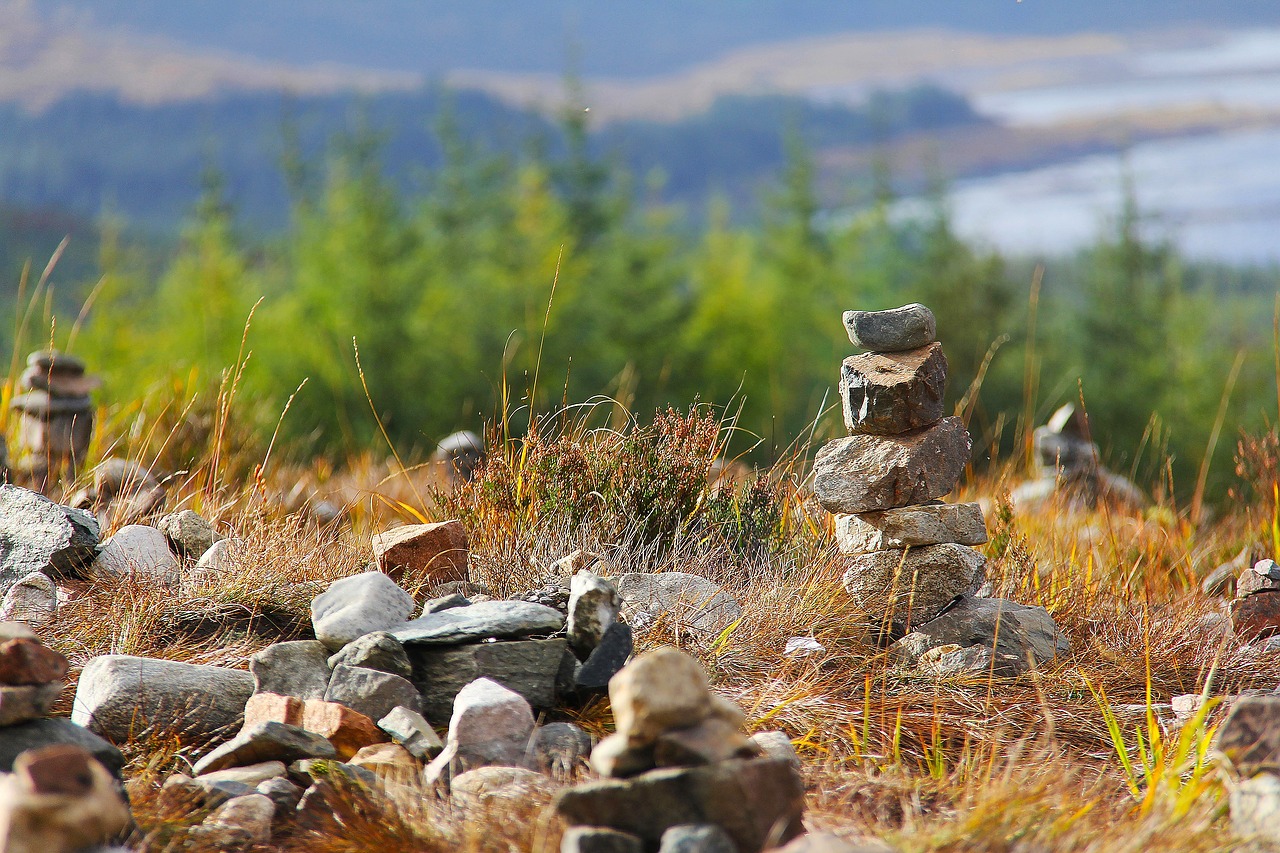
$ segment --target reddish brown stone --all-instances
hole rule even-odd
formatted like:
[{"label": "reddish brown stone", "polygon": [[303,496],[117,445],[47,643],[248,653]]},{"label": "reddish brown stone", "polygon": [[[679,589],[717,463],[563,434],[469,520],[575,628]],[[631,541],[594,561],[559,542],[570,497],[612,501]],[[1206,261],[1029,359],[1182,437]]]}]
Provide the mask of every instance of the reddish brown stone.
[{"label": "reddish brown stone", "polygon": [[13,685],[42,685],[62,680],[66,675],[69,667],[65,657],[41,644],[37,639],[17,638],[0,643],[0,684]]},{"label": "reddish brown stone", "polygon": [[264,722],[276,722],[303,727],[304,711],[304,701],[292,696],[269,693],[259,693],[251,696],[245,706],[243,730],[246,730]]},{"label": "reddish brown stone", "polygon": [[337,703],[318,700],[308,700],[303,703],[302,728],[325,737],[333,744],[339,759],[345,761],[351,758],[365,746],[388,741],[388,737],[370,717]]},{"label": "reddish brown stone", "polygon": [[14,771],[18,773],[24,784],[32,793],[84,796],[92,789],[95,780],[90,763],[96,761],[91,754],[82,747],[68,744],[58,744],[31,750],[23,754],[15,764]]},{"label": "reddish brown stone", "polygon": [[1229,759],[1237,772],[1246,778],[1261,771],[1274,772],[1280,771],[1280,695],[1244,696],[1235,702],[1218,732],[1215,744],[1218,751]]},{"label": "reddish brown stone", "polygon": [[437,583],[468,580],[469,544],[467,534],[461,522],[455,520],[431,524],[402,526],[374,535],[372,545],[378,568],[396,580],[400,579],[406,571],[424,572],[429,580]]},{"label": "reddish brown stone", "polygon": [[1232,602],[1230,612],[1233,629],[1240,638],[1249,641],[1269,637],[1280,632],[1280,592],[1261,591]]},{"label": "reddish brown stone", "polygon": [[870,353],[846,358],[842,364],[839,386],[846,427],[851,434],[897,435],[937,423],[944,415],[944,396],[948,365],[941,344],[935,342],[921,349],[889,353]]}]

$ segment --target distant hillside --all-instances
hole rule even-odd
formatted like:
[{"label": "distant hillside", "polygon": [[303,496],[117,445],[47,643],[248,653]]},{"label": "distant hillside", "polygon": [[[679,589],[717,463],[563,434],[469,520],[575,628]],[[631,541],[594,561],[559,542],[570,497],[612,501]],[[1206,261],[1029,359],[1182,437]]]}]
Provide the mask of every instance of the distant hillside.
[{"label": "distant hillside", "polygon": [[[535,113],[512,108],[485,94],[431,88],[413,92],[297,98],[251,93],[198,102],[144,107],[97,95],[75,95],[35,115],[11,104],[0,108],[0,202],[23,206],[59,208],[92,217],[108,209],[145,228],[171,232],[194,205],[204,172],[212,166],[221,173],[231,200],[246,221],[265,228],[283,224],[287,211],[287,190],[281,165],[286,131],[294,135],[304,155],[315,159],[338,133],[362,126],[377,134],[386,171],[395,182],[406,186],[441,157],[434,126],[445,113],[465,137],[494,150],[518,154],[535,142],[553,158],[563,147],[557,124]],[[762,181],[775,175],[783,160],[785,135],[793,131],[813,147],[860,145],[916,132],[985,124],[960,97],[934,88],[925,87],[878,95],[862,107],[823,106],[798,98],[772,96],[723,98],[704,114],[673,123],[618,122],[595,134],[590,142],[599,156],[620,156],[633,172],[645,177],[656,171],[665,176],[664,197],[696,206],[717,190],[747,204]]]},{"label": "distant hillside", "polygon": [[1255,27],[1280,24],[1280,5],[1271,0],[1233,0],[1225,4],[1198,0],[916,0],[907,4],[898,0],[650,0],[642,3],[606,3],[587,0],[360,0],[183,0],[37,0],[39,8],[80,17],[106,27],[123,27],[269,60],[299,63],[331,61],[366,67],[440,74],[454,69],[562,73],[571,54],[578,57],[579,72],[587,75],[634,76],[670,73],[733,49],[774,41],[855,31],[945,27],[965,31],[1006,34],[1053,34],[1154,29],[1190,24]]}]

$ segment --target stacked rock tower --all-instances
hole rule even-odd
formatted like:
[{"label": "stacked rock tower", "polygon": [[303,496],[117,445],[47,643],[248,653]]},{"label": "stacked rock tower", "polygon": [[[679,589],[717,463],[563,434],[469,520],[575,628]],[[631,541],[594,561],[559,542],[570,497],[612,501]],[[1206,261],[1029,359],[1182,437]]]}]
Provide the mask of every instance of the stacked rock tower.
[{"label": "stacked rock tower", "polygon": [[848,437],[828,443],[817,456],[814,491],[823,507],[835,514],[840,551],[853,557],[843,581],[846,589],[863,609],[897,633],[935,618],[958,596],[976,591],[983,581],[985,558],[970,546],[987,542],[983,513],[977,504],[946,505],[935,500],[953,491],[970,456],[971,440],[960,418],[943,416],[948,363],[936,339],[936,320],[929,308],[916,303],[886,312],[846,311],[844,319],[852,343],[870,352],[843,360],[839,385]]},{"label": "stacked rock tower", "polygon": [[[814,490],[819,503],[834,515],[839,550],[850,558],[842,584],[859,606],[891,636],[899,637],[922,627],[927,635],[945,610],[973,611],[976,602],[989,602],[1005,613],[1009,642],[997,642],[998,627],[983,628],[966,622],[963,638],[951,631],[922,644],[923,649],[953,643],[961,646],[984,645],[1024,660],[1034,656],[1042,661],[1067,648],[1044,609],[973,597],[984,582],[986,557],[972,547],[987,542],[985,520],[979,503],[947,504],[938,501],[954,489],[970,457],[971,439],[960,418],[943,416],[948,363],[940,343],[936,340],[936,318],[926,306],[917,303],[884,312],[847,311],[843,317],[851,342],[869,352],[844,359],[839,386],[848,436],[828,443],[816,456]],[[1024,649],[1018,613],[1033,610],[1037,627],[1049,633],[1032,649]]]}]

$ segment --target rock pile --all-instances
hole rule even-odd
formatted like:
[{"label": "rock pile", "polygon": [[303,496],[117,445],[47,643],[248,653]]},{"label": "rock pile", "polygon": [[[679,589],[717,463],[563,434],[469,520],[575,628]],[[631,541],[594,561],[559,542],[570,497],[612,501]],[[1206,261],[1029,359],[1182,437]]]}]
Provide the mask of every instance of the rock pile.
[{"label": "rock pile", "polygon": [[562,790],[555,799],[555,809],[570,827],[562,842],[562,853],[585,853],[602,850],[720,850],[751,853],[800,835],[804,800],[803,784],[791,756],[775,757],[739,731],[744,715],[734,704],[710,691],[704,672],[694,659],[666,646],[640,656],[615,676],[608,687],[618,731],[601,741],[591,753],[591,766],[606,779]]},{"label": "rock pile", "polygon": [[54,351],[39,351],[29,355],[26,369],[19,379],[19,392],[9,404],[19,415],[18,441],[21,452],[27,455],[25,462],[27,471],[36,489],[44,493],[64,472],[69,480],[74,480],[85,458],[92,435],[94,414],[91,393],[101,382],[95,377],[86,375],[84,362],[66,354]]},{"label": "rock pile", "polygon": [[1013,502],[1024,509],[1032,509],[1055,496],[1060,496],[1069,507],[1086,510],[1094,509],[1101,500],[1114,505],[1141,508],[1147,506],[1147,499],[1135,484],[1101,464],[1097,445],[1091,439],[1087,416],[1068,403],[1059,408],[1045,425],[1037,428],[1033,434],[1036,470],[1035,478],[1018,486],[1012,493]]},{"label": "rock pile", "polygon": [[1229,606],[1232,627],[1238,637],[1246,641],[1250,641],[1268,638],[1280,633],[1280,565],[1270,559],[1262,559],[1240,572],[1235,583],[1236,596]]},{"label": "rock pile", "polygon": [[1280,844],[1280,720],[1280,694],[1243,696],[1236,700],[1217,732],[1215,747],[1240,778],[1239,784],[1231,786],[1230,811],[1233,828],[1238,835],[1255,837]]},{"label": "rock pile", "polygon": [[848,435],[821,448],[814,467],[814,492],[820,504],[834,515],[838,549],[850,559],[842,584],[855,601],[891,637],[909,636],[897,649],[913,665],[927,652],[936,652],[925,663],[942,663],[942,672],[969,670],[1015,673],[1067,651],[1067,643],[1043,608],[1025,607],[1000,600],[975,597],[984,580],[985,557],[972,547],[988,541],[983,513],[979,504],[944,504],[937,500],[954,490],[971,453],[971,439],[960,418],[943,416],[948,363],[936,335],[936,322],[931,310],[919,303],[881,312],[848,311],[843,318],[851,342],[869,352],[843,360],[839,388]]}]

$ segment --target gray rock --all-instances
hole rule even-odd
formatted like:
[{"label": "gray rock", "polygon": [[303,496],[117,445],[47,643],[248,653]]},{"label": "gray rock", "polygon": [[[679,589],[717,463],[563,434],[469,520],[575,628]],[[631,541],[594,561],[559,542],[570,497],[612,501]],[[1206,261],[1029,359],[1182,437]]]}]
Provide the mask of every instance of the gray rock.
[{"label": "gray rock", "polygon": [[462,812],[464,821],[496,816],[495,811],[502,806],[539,807],[547,805],[554,794],[553,784],[543,775],[525,768],[489,766],[476,768],[454,777],[450,784],[451,800]]},{"label": "gray rock", "polygon": [[977,591],[984,578],[985,556],[970,548],[953,544],[940,544],[921,548],[882,551],[851,557],[843,581],[844,588],[859,606],[878,622],[887,616],[896,625],[918,626],[935,618],[957,597]]},{"label": "gray rock", "polygon": [[63,690],[64,684],[60,681],[51,684],[35,685],[0,685],[0,727],[13,725],[43,718],[47,715]]},{"label": "gray rock", "polygon": [[253,788],[241,782],[198,780],[183,774],[173,774],[166,779],[159,794],[159,802],[167,810],[190,812],[200,809],[214,809],[231,799],[255,792]]},{"label": "gray rock", "polygon": [[90,570],[95,574],[105,578],[129,577],[133,576],[169,580],[176,579],[180,572],[180,564],[164,534],[154,527],[132,524],[121,528],[104,543]]},{"label": "gray rock", "polygon": [[1241,572],[1236,582],[1236,596],[1241,598],[1259,592],[1280,590],[1280,570],[1276,569],[1276,563],[1269,559],[1259,561],[1249,568]]},{"label": "gray rock", "polygon": [[270,840],[272,822],[275,815],[275,803],[267,796],[255,792],[229,800],[219,807],[197,827],[193,827],[189,832],[190,837],[211,849],[228,850],[246,849],[253,845],[263,844]]},{"label": "gray rock", "polygon": [[737,853],[737,849],[732,840],[721,828],[713,824],[685,824],[671,827],[662,834],[658,853]]},{"label": "gray rock", "polygon": [[1241,777],[1251,777],[1259,772],[1280,773],[1280,695],[1241,696],[1234,704],[1218,730],[1215,744],[1216,750],[1228,760]]},{"label": "gray rock", "polygon": [[870,353],[846,358],[842,364],[839,385],[845,425],[850,434],[893,435],[926,427],[940,420],[945,415],[944,400],[948,364],[940,344],[934,343],[920,349],[893,353]]},{"label": "gray rock", "polygon": [[659,767],[679,767],[712,764],[736,758],[750,758],[759,755],[759,748],[739,731],[737,723],[711,716],[693,725],[668,729],[657,736],[653,746],[654,764]]},{"label": "gray rock", "polygon": [[471,769],[490,765],[523,766],[534,727],[534,718],[529,704],[518,694],[491,680],[482,678],[467,685],[456,697],[444,751],[432,761],[425,772],[428,781],[444,778],[446,774],[454,776]]},{"label": "gray rock", "polygon": [[331,671],[328,661],[330,652],[322,643],[312,640],[302,640],[272,644],[251,656],[249,665],[254,681],[254,693],[269,693],[296,697],[302,699],[323,699],[329,683]]},{"label": "gray rock", "polygon": [[627,573],[617,578],[617,588],[622,601],[622,612],[633,629],[638,633],[648,629],[663,615],[675,620],[681,627],[707,633],[717,633],[743,614],[741,608],[735,599],[716,584],[698,575],[681,572]]},{"label": "gray rock", "polygon": [[444,744],[429,723],[418,711],[399,705],[378,721],[379,728],[416,758],[422,761],[428,761],[438,755],[444,749]]},{"label": "gray rock", "polygon": [[336,651],[364,634],[391,629],[403,625],[416,608],[413,598],[386,575],[378,571],[370,571],[333,582],[325,592],[313,600],[311,607],[316,638],[332,651]]},{"label": "gray rock", "polygon": [[864,513],[920,504],[942,497],[954,489],[970,457],[971,439],[960,418],[949,417],[928,428],[893,436],[856,435],[829,442],[818,452],[814,467],[814,494],[823,508],[833,513]]},{"label": "gray rock", "polygon": [[332,759],[337,755],[332,744],[322,736],[293,725],[271,721],[258,724],[240,732],[235,738],[221,745],[200,759],[193,768],[197,776],[232,767],[243,767],[273,761],[288,763],[307,758]]},{"label": "gray rock", "polygon": [[167,515],[160,519],[156,526],[166,537],[177,553],[196,560],[206,553],[221,537],[207,520],[192,510],[181,510]]},{"label": "gray rock", "polygon": [[324,699],[330,702],[336,702],[368,716],[372,720],[378,720],[384,717],[399,705],[413,710],[421,709],[422,700],[418,690],[410,680],[390,673],[356,666],[340,665],[334,668]]},{"label": "gray rock", "polygon": [[835,518],[836,539],[841,552],[847,554],[861,554],[875,551],[951,543],[973,546],[985,543],[988,539],[982,508],[979,503],[951,504],[937,503],[904,507],[858,515],[838,514]]},{"label": "gray rock", "polygon": [[915,349],[926,346],[936,340],[936,320],[930,309],[919,303],[912,303],[898,308],[880,311],[846,311],[843,315],[843,321],[851,342],[862,349],[877,352],[894,352]]},{"label": "gray rock", "polygon": [[459,592],[430,599],[424,605],[421,616],[425,616],[447,610],[472,605],[471,601]]},{"label": "gray rock", "polygon": [[64,718],[48,718],[0,728],[0,772],[11,772],[14,760],[23,752],[52,745],[76,745],[86,750],[115,776],[120,776],[125,763],[124,757],[118,748],[92,732]]},{"label": "gray rock", "polygon": [[72,721],[119,743],[152,734],[170,734],[185,744],[195,744],[232,730],[242,722],[244,706],[253,690],[253,678],[248,672],[217,667],[122,655],[105,655],[90,660],[81,673],[73,705]]},{"label": "gray rock", "polygon": [[991,675],[1002,677],[1013,677],[1027,670],[1024,663],[1015,658],[1007,656],[996,657],[991,648],[978,645],[962,647],[956,644],[948,644],[929,649],[918,659],[917,666],[923,673],[939,678],[954,678],[962,676],[973,676],[984,677]]},{"label": "gray rock", "polygon": [[627,780],[609,780],[589,783],[562,790],[555,800],[556,811],[571,826],[608,827],[639,836],[644,842],[656,846],[667,829],[684,824],[716,824],[727,833],[741,853],[757,853],[768,843],[784,842],[802,833],[804,791],[800,776],[788,762],[763,758],[750,760],[735,760],[696,768],[658,769]]},{"label": "gray rock", "polygon": [[616,622],[611,625],[586,661],[576,667],[573,676],[573,691],[580,694],[589,694],[606,690],[610,679],[626,664],[634,649],[633,631],[627,623]]},{"label": "gray rock", "polygon": [[594,827],[571,827],[563,834],[559,853],[643,853],[644,848],[641,839],[635,835],[614,830]]},{"label": "gray rock", "polygon": [[34,491],[7,484],[0,486],[0,593],[6,592],[15,582],[38,571],[58,577],[78,577],[95,557],[99,538],[98,522],[89,513],[56,504]]},{"label": "gray rock", "polygon": [[33,625],[46,625],[56,618],[58,603],[56,586],[48,576],[41,572],[34,572],[21,578],[8,589],[0,603],[0,621],[18,621]]},{"label": "gray rock", "polygon": [[479,678],[488,678],[518,693],[536,709],[553,708],[556,702],[556,679],[567,644],[564,638],[486,643],[461,646],[410,645],[407,649],[414,666],[414,684],[422,694],[424,714],[428,720],[438,721],[452,717],[454,697],[467,685]]},{"label": "gray rock", "polygon": [[568,606],[567,632],[570,645],[580,659],[585,660],[600,643],[605,633],[617,619],[621,603],[618,591],[612,582],[598,576],[587,569],[582,569],[571,579]]},{"label": "gray rock", "polygon": [[1251,778],[1242,780],[1238,785],[1232,787],[1229,798],[1231,826],[1235,834],[1247,838],[1258,838],[1273,842],[1280,842],[1280,778],[1272,773],[1263,773]]},{"label": "gray rock", "polygon": [[354,666],[377,670],[407,678],[412,677],[412,666],[402,644],[387,632],[373,632],[356,639],[344,647],[328,659],[328,666],[334,670],[340,665]]},{"label": "gray rock", "polygon": [[220,538],[199,556],[196,565],[197,569],[205,569],[220,573],[234,569],[237,564],[247,553],[247,546],[241,539],[226,539]]},{"label": "gray rock", "polygon": [[255,787],[268,780],[286,776],[287,769],[282,761],[274,760],[253,765],[234,767],[202,774],[197,781],[202,784],[213,784],[221,782],[236,782],[251,788]]},{"label": "gray rock", "polygon": [[914,630],[927,636],[933,646],[956,644],[962,647],[981,646],[992,648],[997,656],[1015,658],[1024,670],[1045,664],[1070,652],[1070,644],[1044,608],[1024,605],[1001,599],[988,599],[965,596],[946,612],[932,621],[916,625]]},{"label": "gray rock", "polygon": [[580,770],[584,769],[592,748],[592,739],[582,728],[572,723],[554,722],[538,727],[534,733],[527,758],[529,768],[557,779],[568,779]]},{"label": "gray rock", "polygon": [[295,810],[303,795],[304,789],[285,778],[272,778],[263,781],[256,786],[256,792],[268,797],[274,803],[276,814],[281,815],[290,814]]},{"label": "gray rock", "polygon": [[393,629],[389,633],[406,646],[427,644],[452,645],[475,642],[489,638],[516,639],[553,633],[564,627],[564,618],[557,610],[534,603],[502,600],[476,603],[464,608],[454,608],[426,615]]},{"label": "gray rock", "polygon": [[776,731],[757,732],[749,738],[760,750],[765,757],[784,760],[799,770],[803,764],[786,732]]}]

